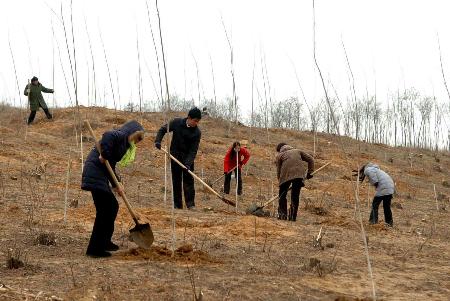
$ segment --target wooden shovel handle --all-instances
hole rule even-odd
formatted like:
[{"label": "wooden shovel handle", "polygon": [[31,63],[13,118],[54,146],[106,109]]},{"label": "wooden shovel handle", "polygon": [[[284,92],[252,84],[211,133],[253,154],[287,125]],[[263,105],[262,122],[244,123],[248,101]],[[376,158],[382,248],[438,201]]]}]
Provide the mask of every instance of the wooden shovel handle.
[{"label": "wooden shovel handle", "polygon": [[[138,226],[139,223],[137,217],[132,208],[124,192],[121,195],[122,198],[134,221]],[[119,182],[108,160],[105,159],[105,164],[109,173],[111,176],[116,187],[120,187],[121,184]],[[96,137],[90,124],[88,120],[85,120],[85,124],[87,127],[92,137],[94,138],[96,147],[100,155],[101,155],[101,147],[99,141]]]},{"label": "wooden shovel handle", "polygon": [[310,174],[313,175],[318,172],[320,171],[332,163],[331,161],[329,162],[317,169]]},{"label": "wooden shovel handle", "polygon": [[[270,199],[264,203],[258,208],[260,209],[264,208],[268,205],[274,201],[279,198],[279,195],[276,195],[274,196]],[[292,190],[291,189],[291,187],[289,187],[288,191]]]},{"label": "wooden shovel handle", "polygon": [[219,198],[224,202],[230,205],[235,206],[236,206],[235,202],[227,199],[223,197],[213,189],[207,184],[199,177],[194,173],[191,171],[182,163],[171,154],[164,149],[162,147],[161,150],[170,156],[170,158],[183,168],[187,170],[189,174],[193,176],[196,179],[203,185],[211,192]]},{"label": "wooden shovel handle", "polygon": [[[279,196],[277,194],[270,199],[261,205],[260,209],[265,207],[269,204],[276,200]],[[312,172],[311,175],[313,175],[318,172],[320,171],[332,163],[331,161],[329,162]],[[291,186],[288,190],[288,191],[291,190]]]},{"label": "wooden shovel handle", "polygon": [[225,173],[222,175],[211,184],[211,186],[212,186],[220,180],[226,175],[229,174],[235,170],[237,166],[235,166],[235,167],[231,169],[228,173]]}]

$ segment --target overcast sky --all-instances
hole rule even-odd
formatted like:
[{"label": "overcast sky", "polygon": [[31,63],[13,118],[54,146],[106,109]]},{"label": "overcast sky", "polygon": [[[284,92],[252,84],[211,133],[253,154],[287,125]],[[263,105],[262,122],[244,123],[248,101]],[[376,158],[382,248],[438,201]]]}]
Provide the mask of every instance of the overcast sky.
[{"label": "overcast sky", "polygon": [[[198,99],[196,59],[198,66],[202,97],[213,97],[211,61],[214,69],[217,98],[232,96],[232,83],[230,73],[230,53],[221,21],[222,17],[234,47],[236,87],[241,106],[248,112],[251,101],[252,75],[254,63],[256,88],[262,95],[264,88],[261,73],[261,57],[265,56],[272,97],[277,100],[300,95],[293,68],[295,66],[307,98],[310,102],[319,101],[323,94],[313,61],[312,24],[312,1],[210,0],[159,0],[170,92]],[[379,0],[375,1],[353,0],[316,0],[316,27],[317,57],[327,81],[333,83],[342,99],[349,95],[348,70],[342,45],[344,41],[356,82],[357,94],[364,95],[367,87],[370,94],[377,93],[379,101],[385,102],[388,92],[415,86],[423,95],[436,95],[441,102],[447,101],[440,70],[437,37],[439,33],[445,70],[450,81],[450,24],[448,1]],[[100,35],[101,30],[112,75],[115,93],[122,106],[131,99],[138,102],[138,66],[136,41],[139,36],[144,99],[156,99],[150,74],[159,90],[157,66],[147,17],[145,0],[124,1],[114,0],[73,0],[73,7],[77,65],[80,103],[87,105],[88,65],[92,65],[84,22],[85,18],[93,46],[98,93],[107,95],[108,106],[112,107],[113,103]],[[59,59],[58,42],[65,73],[72,86],[70,67],[61,22],[50,8],[59,14],[62,1],[67,29],[70,36],[70,0],[4,0],[0,12],[0,96],[20,103],[8,41],[10,40],[15,60],[22,104],[26,101],[22,91],[29,78],[36,74],[45,86],[55,88],[57,105],[69,104],[69,98]],[[158,34],[155,4],[154,0],[149,0],[150,14],[154,33]],[[55,66],[55,83],[52,79],[53,57]],[[51,96],[47,98],[49,105],[53,105]],[[55,39],[52,33],[52,21],[55,32]]]}]

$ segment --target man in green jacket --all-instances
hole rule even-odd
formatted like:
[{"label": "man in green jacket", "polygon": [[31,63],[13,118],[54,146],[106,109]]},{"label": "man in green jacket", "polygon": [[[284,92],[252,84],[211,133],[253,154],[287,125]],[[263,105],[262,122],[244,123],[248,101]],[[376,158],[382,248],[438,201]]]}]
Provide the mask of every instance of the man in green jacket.
[{"label": "man in green jacket", "polygon": [[31,84],[27,84],[24,93],[28,98],[30,106],[30,114],[28,120],[28,125],[32,123],[36,115],[36,111],[41,107],[44,111],[48,119],[52,119],[52,114],[50,113],[42,95],[42,92],[47,93],[54,93],[54,89],[49,89],[45,87],[39,82],[37,77],[33,77],[31,80]]}]

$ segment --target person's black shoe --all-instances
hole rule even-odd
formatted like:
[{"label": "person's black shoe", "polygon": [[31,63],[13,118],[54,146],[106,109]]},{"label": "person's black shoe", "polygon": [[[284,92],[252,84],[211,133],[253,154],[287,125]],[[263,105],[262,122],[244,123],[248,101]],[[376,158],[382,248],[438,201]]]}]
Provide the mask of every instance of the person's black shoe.
[{"label": "person's black shoe", "polygon": [[280,214],[279,212],[278,219],[281,220],[287,220],[287,215],[285,214]]},{"label": "person's black shoe", "polygon": [[106,247],[105,250],[108,251],[115,251],[119,250],[119,246],[113,243],[114,242],[109,242]]},{"label": "person's black shoe", "polygon": [[110,253],[106,251],[100,251],[98,252],[86,252],[86,255],[93,258],[102,258],[111,257],[111,253]]}]

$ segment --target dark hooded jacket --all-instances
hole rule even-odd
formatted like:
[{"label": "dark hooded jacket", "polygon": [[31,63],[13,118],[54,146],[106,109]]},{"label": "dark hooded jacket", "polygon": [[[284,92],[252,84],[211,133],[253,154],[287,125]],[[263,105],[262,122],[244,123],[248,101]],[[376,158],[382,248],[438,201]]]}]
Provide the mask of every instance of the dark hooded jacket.
[{"label": "dark hooded jacket", "polygon": [[[197,127],[188,127],[186,121],[187,123],[187,118],[175,118],[170,122],[169,127],[169,131],[173,133],[170,149],[171,154],[185,165],[188,166],[192,166],[193,164],[198,150],[201,137],[201,130]],[[155,141],[157,143],[161,143],[162,140],[167,131],[167,123],[159,129]]]},{"label": "dark hooded jacket", "polygon": [[[108,160],[113,170],[115,170],[116,163],[120,161],[130,146],[128,139],[129,136],[138,131],[144,131],[143,127],[138,122],[133,120],[126,123],[119,129],[105,132],[100,141],[102,156],[105,160]],[[84,190],[99,190],[109,192],[110,190],[109,181],[113,187],[115,186],[112,179],[109,174],[105,164],[102,164],[99,159],[99,153],[94,145],[86,160],[83,171],[81,188]]]}]

